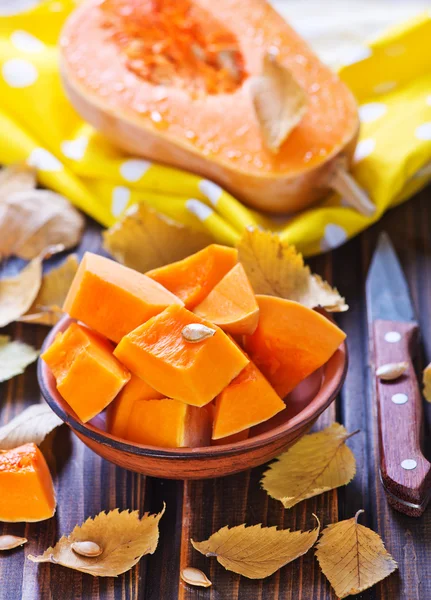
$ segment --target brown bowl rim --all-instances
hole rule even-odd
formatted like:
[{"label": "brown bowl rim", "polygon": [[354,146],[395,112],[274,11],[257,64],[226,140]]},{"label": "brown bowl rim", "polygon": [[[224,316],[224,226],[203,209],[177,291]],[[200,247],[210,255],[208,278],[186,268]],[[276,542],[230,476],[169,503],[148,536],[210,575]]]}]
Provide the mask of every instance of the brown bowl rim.
[{"label": "brown bowl rim", "polygon": [[[112,448],[120,452],[143,457],[164,458],[169,457],[182,460],[192,460],[206,458],[227,457],[249,452],[275,442],[309,424],[329,406],[340,392],[346,376],[348,365],[348,350],[345,341],[338,347],[344,357],[343,367],[340,374],[337,369],[338,377],[334,377],[328,381],[326,386],[322,386],[313,398],[312,403],[318,399],[318,404],[309,409],[310,405],[289,420],[271,430],[242,441],[224,445],[193,448],[174,448],[164,449],[159,447],[128,442],[81,421],[61,408],[55,396],[60,396],[56,389],[52,394],[48,381],[49,366],[39,357],[37,367],[37,373],[38,381],[42,395],[49,406],[63,422],[82,436],[95,442]],[[56,334],[66,328],[69,322],[75,321],[65,314],[48,334],[41,348],[40,355],[50,346]],[[328,362],[334,359],[333,355]]]}]

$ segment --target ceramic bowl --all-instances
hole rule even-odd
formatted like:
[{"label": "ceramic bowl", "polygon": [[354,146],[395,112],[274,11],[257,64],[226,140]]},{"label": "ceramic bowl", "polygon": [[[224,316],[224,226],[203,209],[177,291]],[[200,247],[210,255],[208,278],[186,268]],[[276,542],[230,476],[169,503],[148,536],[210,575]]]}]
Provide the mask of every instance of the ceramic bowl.
[{"label": "ceramic bowl", "polygon": [[[308,431],[322,412],[332,403],[338,394],[346,375],[348,361],[346,344],[342,344],[326,364],[303,382],[288,396],[286,409],[268,421],[254,428],[254,435],[245,441],[210,447],[174,449],[142,445],[125,441],[106,432],[104,416],[99,416],[88,423],[83,423],[57,391],[54,378],[50,370],[43,360],[39,359],[38,366],[38,379],[42,394],[51,408],[89,448],[107,460],[127,469],[150,476],[174,479],[196,479],[218,477],[236,473],[262,464],[272,459],[284,451]],[[51,331],[45,340],[42,351],[46,350],[53,341],[57,332],[65,330],[72,320],[66,315]]]}]

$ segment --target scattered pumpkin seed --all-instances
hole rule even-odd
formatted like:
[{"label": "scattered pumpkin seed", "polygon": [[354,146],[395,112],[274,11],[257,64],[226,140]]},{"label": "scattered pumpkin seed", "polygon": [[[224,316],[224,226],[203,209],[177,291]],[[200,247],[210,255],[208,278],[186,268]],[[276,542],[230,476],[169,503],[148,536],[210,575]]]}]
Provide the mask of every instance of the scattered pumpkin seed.
[{"label": "scattered pumpkin seed", "polygon": [[190,567],[186,567],[181,571],[180,575],[182,580],[186,582],[187,584],[196,586],[205,587],[211,587],[212,583],[205,574],[200,570],[196,568]]},{"label": "scattered pumpkin seed", "polygon": [[28,540],[25,538],[12,535],[2,535],[0,538],[0,551],[4,551],[13,549],[25,544]]},{"label": "scattered pumpkin seed", "polygon": [[396,379],[402,375],[406,371],[408,367],[408,362],[400,362],[398,363],[391,363],[385,364],[377,368],[376,373],[377,377],[382,380],[392,380]]},{"label": "scattered pumpkin seed", "polygon": [[83,556],[88,557],[96,557],[101,555],[103,551],[97,543],[90,541],[81,541],[77,542],[73,542],[71,545],[72,550],[76,553]]},{"label": "scattered pumpkin seed", "polygon": [[202,341],[213,336],[216,332],[216,330],[199,323],[193,323],[185,326],[182,330],[182,335],[185,340],[192,343],[197,343]]}]

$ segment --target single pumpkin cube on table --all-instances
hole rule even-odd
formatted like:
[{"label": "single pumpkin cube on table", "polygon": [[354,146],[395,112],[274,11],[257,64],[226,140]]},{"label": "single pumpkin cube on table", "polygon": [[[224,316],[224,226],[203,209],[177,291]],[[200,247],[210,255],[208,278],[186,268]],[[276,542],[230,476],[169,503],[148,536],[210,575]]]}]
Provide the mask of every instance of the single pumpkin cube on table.
[{"label": "single pumpkin cube on table", "polygon": [[51,518],[55,514],[56,500],[53,484],[50,472],[43,455],[34,443],[28,443],[16,448],[0,453],[0,521],[13,522],[35,522]]},{"label": "single pumpkin cube on table", "polygon": [[65,400],[83,422],[87,422],[103,410],[117,395],[130,378],[130,373],[113,355],[113,346],[109,341],[82,325],[72,322],[65,331],[58,334],[52,344],[41,356],[50,368],[55,378],[58,391]]},{"label": "single pumpkin cube on table", "polygon": [[[166,397],[175,399],[199,407],[204,406],[216,397],[241,371],[250,361],[235,344],[222,330],[180,306],[173,305],[125,336],[116,348],[114,354],[128,369]],[[184,328],[190,325],[196,325],[208,328],[215,333],[198,342],[190,341],[184,337]]]},{"label": "single pumpkin cube on table", "polygon": [[87,252],[81,262],[64,303],[63,309],[74,319],[81,321],[98,333],[117,343],[122,337],[153,316],[161,312],[168,306],[173,304],[182,305],[182,301],[158,283],[147,276],[102,256]]}]

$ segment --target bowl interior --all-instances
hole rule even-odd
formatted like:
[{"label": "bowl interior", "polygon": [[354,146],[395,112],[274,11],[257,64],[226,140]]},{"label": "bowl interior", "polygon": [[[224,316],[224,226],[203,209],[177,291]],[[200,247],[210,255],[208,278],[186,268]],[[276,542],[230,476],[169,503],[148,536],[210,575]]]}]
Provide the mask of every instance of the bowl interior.
[{"label": "bowl interior", "polygon": [[[53,410],[61,419],[80,434],[97,442],[131,454],[150,456],[175,456],[185,458],[190,458],[207,455],[222,455],[236,451],[244,452],[283,437],[312,422],[336,397],[343,383],[347,368],[347,351],[343,343],[326,364],[297,386],[286,399],[286,409],[271,419],[253,428],[251,436],[246,440],[229,444],[196,448],[163,448],[132,443],[112,435],[106,431],[106,421],[104,412],[84,424],[57,391],[54,377],[45,362],[39,358],[38,363],[38,377],[42,395]],[[69,316],[64,316],[48,335],[43,345],[42,352],[50,345],[58,332],[65,330],[72,321]]]}]

